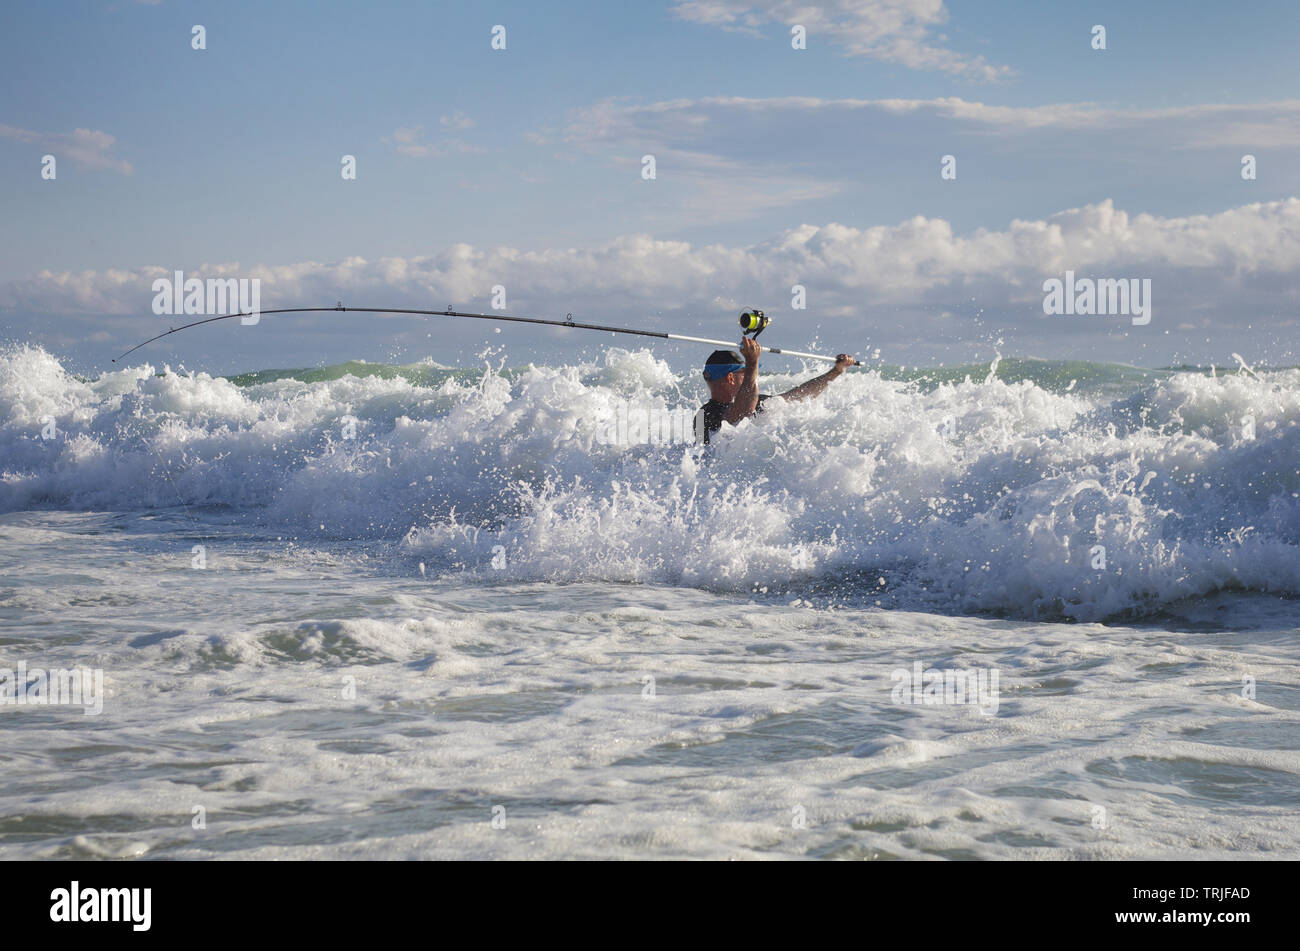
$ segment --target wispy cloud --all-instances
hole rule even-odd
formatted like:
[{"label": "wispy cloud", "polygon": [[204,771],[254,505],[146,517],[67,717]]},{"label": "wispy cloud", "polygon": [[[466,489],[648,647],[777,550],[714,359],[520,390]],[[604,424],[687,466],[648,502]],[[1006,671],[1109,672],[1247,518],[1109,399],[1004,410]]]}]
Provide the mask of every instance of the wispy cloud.
[{"label": "wispy cloud", "polygon": [[[889,181],[906,181],[927,199],[939,185],[939,157],[950,153],[983,163],[984,169],[1016,167],[1021,183],[1036,186],[1032,204],[1012,204],[1008,214],[1044,214],[1060,204],[1042,205],[1043,197],[1058,189],[1063,162],[1079,166],[1083,155],[1094,174],[1122,166],[1125,180],[1133,180],[1133,169],[1145,166],[1156,183],[1184,173],[1192,183],[1204,181],[1204,160],[1178,153],[1237,146],[1242,154],[1264,149],[1300,147],[1300,100],[1247,104],[1211,104],[1159,109],[1124,109],[1085,102],[1020,107],[993,105],[951,97],[928,99],[863,99],[706,97],[643,103],[607,99],[570,111],[559,126],[537,130],[527,141],[542,147],[561,146],[566,158],[586,156],[629,171],[625,181],[643,187],[633,167],[647,154],[655,156],[658,172],[653,201],[637,202],[629,213],[640,215],[635,227],[658,230],[746,220],[770,210],[836,196],[876,206],[883,200],[900,213],[910,209],[880,191]],[[951,189],[940,199],[956,214],[978,214],[971,192]],[[900,156],[925,157],[935,169],[925,186]],[[1232,156],[1218,170],[1226,182],[1239,174]],[[1070,194],[1074,202],[1094,200],[1105,193]],[[1272,168],[1284,168],[1275,155]]]},{"label": "wispy cloud", "polygon": [[968,56],[943,47],[935,30],[949,20],[943,0],[831,0],[813,5],[801,0],[684,0],[673,7],[674,14],[684,20],[757,36],[766,24],[803,25],[812,44],[825,37],[852,56],[862,56],[900,64],[913,69],[938,71],[982,81],[998,81],[1015,75],[1011,67],[991,65],[981,56]]},{"label": "wispy cloud", "polygon": [[799,119],[817,120],[826,134],[861,132],[874,117],[905,116],[947,122],[952,129],[999,133],[1044,130],[1125,132],[1139,130],[1160,135],[1168,146],[1205,149],[1229,144],[1261,147],[1300,146],[1300,99],[1244,104],[1208,104],[1152,109],[1123,109],[1088,103],[1068,103],[1033,106],[1000,106],[954,97],[927,99],[832,99],[793,96],[768,98],[708,97],[633,104],[608,99],[572,111],[562,129],[545,131],[532,141],[560,139],[576,145],[618,140],[710,138],[725,142],[731,129],[722,123],[759,122],[773,144],[792,138],[791,132],[772,136],[771,128],[790,130]]},{"label": "wispy cloud", "polygon": [[441,116],[439,122],[444,127],[459,130],[470,128],[476,125],[475,121],[465,115],[456,109],[451,116]]},{"label": "wispy cloud", "polygon": [[[454,154],[471,154],[484,153],[485,149],[468,143],[458,138],[447,139],[439,142],[420,142],[423,135],[423,125],[400,127],[394,131],[391,137],[387,137],[382,141],[394,145],[399,154],[421,158],[439,158]],[[452,125],[446,121],[447,117],[443,117],[443,124],[456,128],[467,128],[473,125],[472,121],[466,120],[467,125]]]},{"label": "wispy cloud", "polygon": [[78,167],[84,169],[115,171],[125,175],[131,175],[134,167],[128,162],[109,155],[117,140],[111,135],[101,131],[78,128],[69,133],[38,132],[0,124],[0,137],[28,144],[33,144],[58,158],[68,158]]}]

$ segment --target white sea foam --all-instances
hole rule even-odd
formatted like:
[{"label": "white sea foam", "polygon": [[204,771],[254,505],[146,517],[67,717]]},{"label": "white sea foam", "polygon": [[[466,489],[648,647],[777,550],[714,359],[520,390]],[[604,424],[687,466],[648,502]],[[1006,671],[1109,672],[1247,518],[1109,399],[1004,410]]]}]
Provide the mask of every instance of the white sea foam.
[{"label": "white sea foam", "polygon": [[[694,409],[703,389],[648,352],[612,350],[597,364],[461,373],[418,365],[402,375],[342,375],[309,383],[288,377],[240,386],[226,379],[141,366],[78,381],[45,351],[21,346],[0,353],[0,511],[43,508],[74,510],[219,505],[275,533],[303,539],[404,539],[405,550],[437,571],[470,569],[499,580],[655,582],[731,591],[830,591],[860,603],[1087,619],[1157,611],[1181,600],[1225,589],[1300,594],[1300,473],[1300,372],[1169,375],[1114,398],[988,377],[924,387],[857,371],[832,385],[821,400],[775,405],[762,417],[719,435],[711,447],[607,445],[598,429],[617,405]],[[762,389],[776,393],[802,377],[767,375]]]}]

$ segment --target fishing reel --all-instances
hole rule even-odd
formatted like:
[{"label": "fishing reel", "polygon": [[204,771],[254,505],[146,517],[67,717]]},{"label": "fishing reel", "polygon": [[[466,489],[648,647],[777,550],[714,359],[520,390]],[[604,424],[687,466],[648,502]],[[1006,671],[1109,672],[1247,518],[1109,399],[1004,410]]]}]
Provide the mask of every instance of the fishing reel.
[{"label": "fishing reel", "polygon": [[742,329],[743,335],[755,338],[770,324],[770,319],[759,309],[747,309],[739,316],[739,324]]}]

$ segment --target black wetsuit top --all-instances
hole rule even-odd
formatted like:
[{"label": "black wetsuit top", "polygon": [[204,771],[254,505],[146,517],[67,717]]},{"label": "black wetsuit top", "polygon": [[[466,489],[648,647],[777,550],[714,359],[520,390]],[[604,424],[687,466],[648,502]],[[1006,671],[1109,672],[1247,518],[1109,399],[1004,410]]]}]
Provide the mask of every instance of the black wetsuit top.
[{"label": "black wetsuit top", "polygon": [[[725,415],[730,405],[712,399],[700,408],[695,417],[694,424],[695,437],[698,442],[708,443],[712,435],[720,429],[724,421]],[[763,401],[770,397],[766,394],[759,394],[755,413],[763,411]]]}]

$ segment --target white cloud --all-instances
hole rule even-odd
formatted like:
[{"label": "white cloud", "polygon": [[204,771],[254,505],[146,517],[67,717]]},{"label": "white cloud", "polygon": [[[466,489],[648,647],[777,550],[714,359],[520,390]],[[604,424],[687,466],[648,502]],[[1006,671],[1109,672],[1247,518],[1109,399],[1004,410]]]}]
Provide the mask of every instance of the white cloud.
[{"label": "white cloud", "polygon": [[442,126],[457,130],[461,130],[473,127],[476,123],[457,109],[451,116],[442,116],[439,121]]},{"label": "white cloud", "polygon": [[570,144],[583,145],[614,141],[683,141],[705,137],[725,143],[730,137],[719,133],[723,123],[761,122],[765,135],[774,142],[771,128],[790,130],[798,119],[821,119],[827,137],[838,131],[860,133],[877,116],[910,116],[948,122],[952,128],[1000,134],[1057,130],[1123,133],[1136,131],[1155,136],[1179,148],[1210,148],[1223,146],[1300,147],[1300,99],[1248,104],[1210,104],[1154,109],[1116,109],[1088,103],[1070,103],[1023,107],[990,105],[954,97],[927,99],[826,99],[814,97],[778,97],[762,99],[739,97],[704,97],[631,105],[608,99],[570,112],[566,126],[544,138],[559,136]]},{"label": "white cloud", "polygon": [[[532,141],[543,147],[561,146],[569,159],[589,155],[628,172],[622,181],[654,199],[633,205],[634,228],[660,232],[753,219],[769,211],[833,197],[864,207],[886,207],[899,215],[916,206],[901,199],[904,187],[951,215],[985,215],[973,190],[952,187],[938,199],[940,155],[957,154],[964,168],[978,168],[982,183],[1015,168],[1016,189],[987,192],[1011,214],[1043,214],[1060,205],[1041,205],[1046,196],[1058,194],[1065,172],[1074,181],[1132,182],[1132,190],[1118,193],[1127,202],[1143,200],[1141,183],[1148,182],[1147,198],[1171,180],[1182,179],[1220,206],[1241,201],[1239,166],[1231,153],[1213,170],[1193,152],[1238,147],[1241,153],[1300,146],[1300,99],[1244,105],[1215,104],[1161,109],[1119,109],[1080,102],[1011,108],[950,97],[931,99],[861,99],[709,97],[640,103],[606,99],[568,112],[562,126],[541,130]],[[1288,164],[1271,155],[1270,199],[1286,193]],[[646,153],[656,157],[657,181],[647,188],[641,183],[635,167]],[[1088,201],[1129,186],[1109,184],[1101,194],[1072,192],[1067,200]],[[931,173],[922,181],[915,163],[923,159]],[[825,216],[825,205],[795,214]]]},{"label": "white cloud", "polygon": [[[1000,228],[959,232],[941,218],[914,217],[889,226],[800,225],[749,245],[695,245],[632,233],[592,248],[526,249],[455,244],[424,256],[298,262],[272,265],[172,265],[95,272],[46,272],[0,285],[0,340],[29,339],[62,349],[108,330],[122,349],[167,326],[151,314],[151,282],[180,266],[191,277],[254,277],[262,280],[262,307],[347,305],[488,311],[492,286],[506,286],[512,314],[560,317],[567,313],[597,322],[691,333],[734,331],[734,315],[742,306],[761,306],[778,320],[768,342],[780,346],[838,351],[881,348],[890,362],[966,362],[999,352],[1028,356],[1099,359],[1150,365],[1226,360],[1233,351],[1265,364],[1295,364],[1300,295],[1293,276],[1300,271],[1300,198],[1187,217],[1131,216],[1108,200],[1034,220],[1016,220]],[[1135,328],[1127,318],[1048,317],[1042,313],[1043,281],[1070,270],[1080,277],[1152,280],[1152,324]],[[371,320],[337,321],[323,317],[296,322],[265,321],[265,343],[340,360],[374,346],[376,330]],[[481,347],[483,328],[467,321],[440,326],[431,340],[428,326],[396,320],[383,324],[384,346],[422,352]],[[798,282],[808,290],[808,312],[789,311],[791,287]],[[234,333],[202,344],[206,347],[249,347],[249,337]],[[525,358],[541,358],[545,335],[526,344]],[[98,346],[86,350],[95,360],[112,355]],[[256,347],[240,359],[257,359]]]},{"label": "white cloud", "polygon": [[[955,289],[979,286],[992,307],[1042,297],[1041,281],[1069,269],[1119,277],[1178,272],[1184,276],[1161,290],[1168,296],[1176,296],[1193,275],[1218,286],[1261,278],[1260,292],[1273,293],[1265,277],[1287,278],[1300,267],[1300,199],[1241,206],[1213,215],[1169,218],[1128,214],[1108,200],[1034,221],[1015,220],[1001,230],[980,229],[960,235],[944,219],[917,217],[892,225],[859,229],[837,224],[801,225],[749,246],[705,245],[628,234],[594,249],[523,250],[502,246],[486,249],[458,243],[429,256],[263,265],[205,264],[186,270],[190,276],[261,277],[263,305],[324,302],[365,293],[369,302],[434,303],[463,302],[484,297],[494,283],[510,285],[512,298],[561,307],[569,300],[607,298],[640,303],[671,302],[674,307],[708,307],[720,294],[746,296],[752,289],[787,287],[796,281],[817,289],[820,310],[850,310],[865,298],[877,306],[918,300],[918,295],[952,296]],[[149,313],[152,279],[171,276],[172,265],[97,272],[42,272],[32,278],[0,285],[0,305],[11,310],[50,312]]]},{"label": "white cloud", "polygon": [[133,168],[129,162],[114,158],[109,153],[117,141],[113,136],[101,131],[78,128],[69,133],[38,132],[0,124],[0,137],[28,144],[33,144],[58,158],[68,158],[81,169],[107,169],[126,175],[132,174]]},{"label": "white cloud", "polygon": [[939,71],[983,81],[1003,80],[1014,74],[1010,67],[989,65],[982,56],[968,56],[936,45],[944,40],[934,32],[949,19],[943,0],[834,0],[813,4],[797,0],[684,0],[673,7],[674,14],[687,21],[755,35],[765,24],[804,25],[811,45],[826,36],[849,55],[896,62],[913,69]]},{"label": "white cloud", "polygon": [[[469,144],[458,138],[449,139],[434,143],[424,143],[419,141],[423,135],[423,125],[396,128],[391,137],[383,138],[384,143],[394,144],[399,154],[420,158],[438,158],[453,154],[472,154],[483,153],[485,149]],[[464,128],[469,126],[453,126],[457,128]],[[444,124],[448,124],[443,116]]]}]

